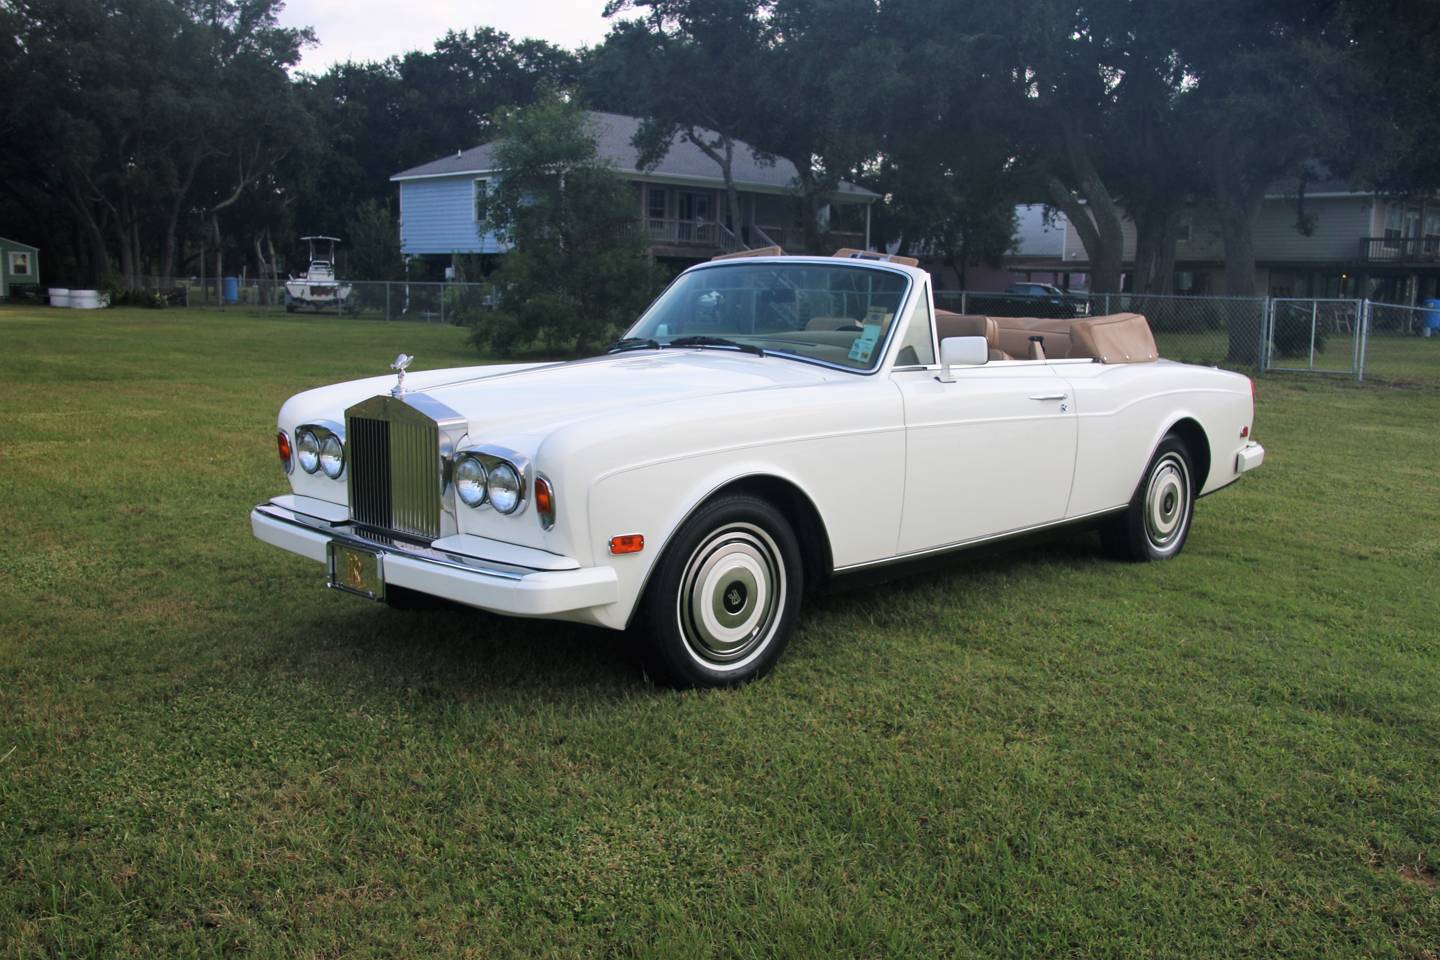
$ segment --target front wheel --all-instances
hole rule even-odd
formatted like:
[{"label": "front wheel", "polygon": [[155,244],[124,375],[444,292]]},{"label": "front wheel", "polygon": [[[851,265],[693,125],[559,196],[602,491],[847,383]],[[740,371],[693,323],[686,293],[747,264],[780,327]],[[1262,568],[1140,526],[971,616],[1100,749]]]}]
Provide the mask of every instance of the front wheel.
[{"label": "front wheel", "polygon": [[1107,551],[1117,558],[1141,562],[1167,559],[1179,553],[1187,538],[1193,514],[1195,495],[1190,455],[1183,442],[1177,436],[1169,435],[1159,445],[1126,511],[1110,519],[1101,531]]},{"label": "front wheel", "polygon": [[759,677],[774,665],[785,645],[798,612],[803,583],[800,550],[794,531],[783,515],[771,503],[749,496],[732,494],[705,505],[680,527],[657,564],[643,601],[643,624],[649,636],[647,664],[660,681],[679,687],[731,686]]}]

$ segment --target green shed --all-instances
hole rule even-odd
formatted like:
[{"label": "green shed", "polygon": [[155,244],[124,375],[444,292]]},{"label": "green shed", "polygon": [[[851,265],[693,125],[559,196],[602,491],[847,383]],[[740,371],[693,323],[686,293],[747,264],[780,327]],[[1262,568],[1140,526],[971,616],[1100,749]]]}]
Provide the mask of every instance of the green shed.
[{"label": "green shed", "polygon": [[6,238],[0,236],[0,300],[7,299],[11,296],[11,287],[23,285],[39,286],[39,251],[36,247]]}]

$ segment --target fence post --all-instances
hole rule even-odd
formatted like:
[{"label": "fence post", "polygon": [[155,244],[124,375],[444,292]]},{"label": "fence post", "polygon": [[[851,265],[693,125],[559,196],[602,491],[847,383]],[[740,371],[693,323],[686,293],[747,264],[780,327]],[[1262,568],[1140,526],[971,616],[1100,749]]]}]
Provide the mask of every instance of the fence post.
[{"label": "fence post", "polygon": [[968,314],[967,304],[968,292],[962,289],[960,293],[960,314]]},{"label": "fence post", "polygon": [[1275,315],[1275,300],[1267,295],[1262,304],[1262,310],[1259,326],[1260,339],[1259,348],[1259,368],[1262,373],[1267,372],[1272,361],[1271,350],[1274,331]]},{"label": "fence post", "polygon": [[1312,300],[1312,325],[1310,339],[1309,361],[1308,365],[1312,372],[1314,368],[1315,352],[1315,344],[1317,331],[1318,315],[1318,300]]},{"label": "fence post", "polygon": [[385,318],[388,322],[391,318],[390,313],[391,287],[391,281],[385,281]]},{"label": "fence post", "polygon": [[445,306],[447,287],[447,283],[442,282],[440,293],[440,323],[445,325]]},{"label": "fence post", "polygon": [[1356,361],[1356,372],[1357,382],[1363,382],[1370,324],[1374,304],[1368,298],[1357,302],[1359,309],[1357,328]]}]

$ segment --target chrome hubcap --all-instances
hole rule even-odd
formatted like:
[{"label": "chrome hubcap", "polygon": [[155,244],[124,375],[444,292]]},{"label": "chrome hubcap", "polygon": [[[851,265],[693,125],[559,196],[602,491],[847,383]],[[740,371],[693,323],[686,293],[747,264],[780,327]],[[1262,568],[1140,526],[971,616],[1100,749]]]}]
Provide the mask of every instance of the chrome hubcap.
[{"label": "chrome hubcap", "polygon": [[1177,544],[1188,522],[1189,504],[1189,475],[1183,460],[1176,454],[1167,454],[1152,470],[1147,487],[1144,514],[1146,534],[1153,546],[1162,551]]},{"label": "chrome hubcap", "polygon": [[773,540],[759,527],[744,523],[728,525],[710,534],[692,553],[682,573],[676,611],[680,632],[691,655],[710,669],[735,670],[743,667],[757,657],[773,635],[785,602],[786,577],[779,550]]}]

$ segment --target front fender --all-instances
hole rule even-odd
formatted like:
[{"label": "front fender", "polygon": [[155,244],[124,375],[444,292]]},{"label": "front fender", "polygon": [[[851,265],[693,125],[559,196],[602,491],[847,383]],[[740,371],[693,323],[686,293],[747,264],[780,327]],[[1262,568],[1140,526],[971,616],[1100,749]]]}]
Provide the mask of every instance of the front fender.
[{"label": "front fender", "polygon": [[[864,464],[904,462],[904,432],[897,430],[792,441],[751,450],[729,450],[621,469],[602,477],[590,487],[588,499],[589,537],[597,560],[603,557],[616,570],[626,621],[637,604],[656,563],[685,519],[719,490],[741,480],[758,477],[776,478],[791,484],[809,498],[819,516],[834,563],[839,566],[893,556],[898,536],[903,490],[900,482],[877,502],[857,502],[860,483],[856,473]],[[646,538],[643,552],[610,557],[607,545],[613,536],[639,533]],[[895,475],[903,482],[903,471]]]}]

